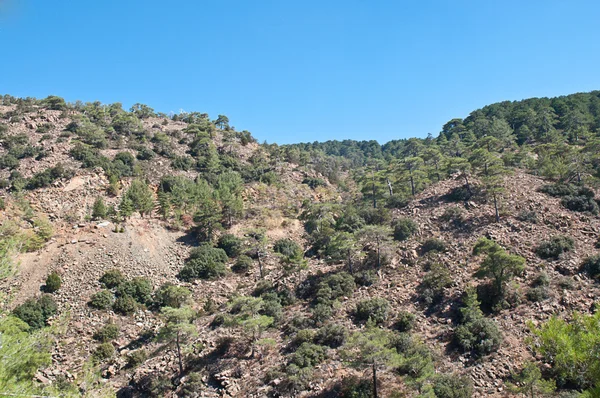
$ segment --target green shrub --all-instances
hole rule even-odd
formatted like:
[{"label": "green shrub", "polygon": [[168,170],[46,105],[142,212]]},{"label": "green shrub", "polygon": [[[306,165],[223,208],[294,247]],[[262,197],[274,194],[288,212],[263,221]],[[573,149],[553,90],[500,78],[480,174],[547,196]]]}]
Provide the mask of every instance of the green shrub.
[{"label": "green shrub", "polygon": [[291,346],[294,347],[298,347],[302,345],[304,343],[313,343],[315,338],[316,334],[313,330],[309,329],[303,329],[298,331],[294,337],[291,342]]},{"label": "green shrub", "polygon": [[554,197],[558,197],[571,196],[576,195],[577,191],[577,188],[570,184],[557,183],[553,184],[549,184],[542,186],[539,190],[540,192],[545,193],[549,195]]},{"label": "green shrub", "polygon": [[586,258],[583,262],[581,266],[581,270],[587,273],[591,278],[597,278],[600,274],[600,255],[594,255]]},{"label": "green shrub", "polygon": [[463,297],[463,306],[460,310],[460,320],[461,324],[454,330],[454,341],[458,347],[465,351],[469,351],[476,355],[485,355],[497,350],[502,341],[502,337],[499,330],[494,322],[485,318],[480,308],[480,303],[477,299],[477,293],[473,290],[468,290]]},{"label": "green shrub", "polygon": [[320,186],[326,186],[326,184],[324,180],[319,178],[310,178],[306,177],[302,182],[302,184],[306,184],[307,185],[311,188],[314,189]]},{"label": "green shrub", "polygon": [[535,327],[531,322],[528,326],[535,337],[531,343],[534,354],[542,357],[544,362],[548,364],[547,370],[553,377],[559,386],[569,385],[571,388],[584,389],[597,385],[599,364],[597,353],[597,348],[600,344],[600,310],[594,314],[589,315],[574,313],[572,319],[568,321],[553,317],[539,327]]},{"label": "green shrub", "polygon": [[185,304],[189,301],[191,296],[191,292],[187,288],[179,286],[174,285],[170,283],[163,284],[155,293],[154,301],[158,307],[166,307],[179,308]]},{"label": "green shrub", "polygon": [[110,343],[101,343],[92,354],[92,358],[96,363],[109,359],[113,357],[115,353],[115,349],[113,345]]},{"label": "green shrub", "polygon": [[348,330],[344,326],[337,324],[329,323],[318,330],[314,339],[314,342],[318,344],[328,346],[332,348],[336,348],[342,346],[346,340],[348,336]]},{"label": "green shrub", "polygon": [[106,217],[107,213],[107,208],[102,197],[97,197],[93,205],[92,216],[93,219],[102,219]]},{"label": "green shrub", "polygon": [[337,396],[340,398],[373,398],[373,382],[371,378],[363,379],[353,376],[349,377],[345,377],[341,382],[339,388],[339,392]]},{"label": "green shrub", "polygon": [[370,206],[368,207],[363,207],[359,209],[359,214],[364,220],[366,224],[371,225],[389,225],[391,218],[391,214],[390,210],[383,208],[374,208]]},{"label": "green shrub", "polygon": [[149,304],[152,300],[152,294],[153,288],[151,283],[148,279],[141,277],[136,277],[130,281],[126,281],[122,283],[118,286],[116,290],[117,296],[129,296],[134,298],[138,303],[143,304]]},{"label": "green shrub", "polygon": [[126,358],[127,360],[127,366],[130,368],[134,368],[140,365],[146,361],[148,356],[147,352],[143,349],[139,349],[129,353]]},{"label": "green shrub", "polygon": [[300,368],[309,368],[319,364],[326,358],[326,349],[322,346],[306,342],[299,346],[297,350],[291,355],[290,359],[290,363]]},{"label": "green shrub", "polygon": [[443,196],[444,200],[452,202],[461,202],[468,201],[473,195],[477,189],[475,186],[471,186],[471,193],[464,184],[451,190]]},{"label": "green shrub", "polygon": [[114,297],[113,293],[108,290],[101,290],[91,296],[89,303],[88,303],[90,307],[103,310],[112,307],[114,301]]},{"label": "green shrub", "polygon": [[196,279],[216,279],[223,276],[227,273],[227,268],[224,266],[228,259],[227,255],[223,249],[214,248],[206,244],[192,250],[184,266],[177,277],[185,281],[190,281]]},{"label": "green shrub", "polygon": [[358,322],[365,322],[370,321],[380,325],[387,320],[389,313],[389,303],[386,299],[377,297],[378,298],[366,299],[357,303],[354,313],[355,320]]},{"label": "green shrub", "polygon": [[394,230],[393,235],[395,240],[400,241],[404,241],[408,239],[418,231],[418,224],[411,219],[407,218],[400,218],[394,222]]},{"label": "green shrub", "polygon": [[267,293],[261,296],[263,300],[263,304],[260,313],[261,314],[272,318],[275,323],[279,322],[283,316],[283,310],[279,298],[276,293],[272,292],[271,293]]},{"label": "green shrub", "polygon": [[401,332],[407,332],[413,329],[416,319],[415,315],[407,311],[400,311],[394,323],[394,328]]},{"label": "green shrub", "polygon": [[236,260],[236,261],[232,267],[232,271],[238,273],[246,273],[252,266],[253,262],[251,258],[245,255],[240,255]]},{"label": "green shrub", "polygon": [[470,378],[454,374],[438,374],[433,378],[432,383],[434,393],[436,398],[469,398],[473,396],[474,392],[473,386]]},{"label": "green shrub", "polygon": [[115,288],[125,281],[125,278],[121,271],[117,269],[113,269],[108,271],[101,277],[99,281],[105,288],[110,289]]},{"label": "green shrub", "polygon": [[388,197],[386,201],[386,207],[390,209],[400,209],[405,207],[409,205],[410,203],[410,199],[411,198],[398,195],[393,195],[395,196]]},{"label": "green shrub", "polygon": [[539,286],[535,287],[529,288],[526,294],[528,300],[534,302],[539,302],[545,300],[549,297],[549,292],[547,287],[543,286]]},{"label": "green shrub", "polygon": [[119,328],[116,324],[112,323],[108,323],[94,333],[93,338],[98,341],[102,343],[108,342],[117,338],[119,334]]},{"label": "green shrub", "polygon": [[430,270],[423,278],[421,283],[418,288],[422,299],[427,305],[435,304],[443,300],[445,288],[449,287],[453,284],[453,280],[448,269],[444,264],[434,263],[430,265]]},{"label": "green shrub", "polygon": [[313,322],[317,325],[322,325],[331,318],[333,312],[331,306],[326,304],[316,304],[312,311],[312,318]]},{"label": "green shrub", "polygon": [[571,251],[574,247],[574,240],[570,237],[559,235],[551,238],[551,240],[543,242],[536,247],[535,251],[538,256],[543,259],[558,259],[561,254]]},{"label": "green shrub", "polygon": [[122,295],[115,300],[113,306],[113,310],[118,313],[125,315],[131,314],[135,312],[137,308],[136,300],[132,297],[127,295]]},{"label": "green shrub", "polygon": [[371,270],[364,270],[354,275],[354,279],[356,284],[362,286],[370,286],[376,283],[377,281],[377,275],[375,271]]},{"label": "green shrub", "polygon": [[421,248],[421,252],[424,254],[434,251],[437,252],[444,252],[447,250],[446,243],[439,239],[433,238],[427,240],[422,244]]},{"label": "green shrub", "polygon": [[45,292],[49,293],[53,293],[59,290],[61,286],[62,282],[60,275],[57,272],[53,271],[48,276],[46,280],[44,288]]},{"label": "green shrub", "polygon": [[225,234],[220,237],[218,242],[217,247],[224,250],[228,257],[232,258],[238,256],[242,253],[243,247],[243,241],[239,238],[234,235],[230,234]]},{"label": "green shrub", "polygon": [[538,220],[538,217],[537,212],[524,210],[519,213],[516,217],[517,220],[534,224],[537,224]]},{"label": "green shrub", "polygon": [[29,325],[32,330],[40,329],[47,325],[47,320],[57,312],[57,306],[53,299],[48,295],[43,295],[39,298],[33,298],[29,299],[22,304],[13,309],[12,314]]},{"label": "green shrub", "polygon": [[561,199],[561,205],[570,210],[580,212],[588,212],[595,215],[599,214],[599,208],[598,204],[593,197],[581,196],[568,196]]},{"label": "green shrub", "polygon": [[454,227],[458,227],[462,225],[464,221],[464,212],[461,208],[454,206],[445,209],[444,213],[440,217],[440,221],[451,223]]},{"label": "green shrub", "polygon": [[295,259],[302,258],[303,254],[302,248],[294,241],[290,239],[285,238],[279,240],[275,242],[273,249],[276,252],[289,259]]}]

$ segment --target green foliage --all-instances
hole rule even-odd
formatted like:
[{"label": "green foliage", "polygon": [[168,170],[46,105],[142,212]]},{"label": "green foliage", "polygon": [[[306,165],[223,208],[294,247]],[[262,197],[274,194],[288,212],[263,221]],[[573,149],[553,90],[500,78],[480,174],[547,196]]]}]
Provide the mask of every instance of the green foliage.
[{"label": "green foliage", "polygon": [[252,267],[253,263],[252,259],[249,257],[245,255],[240,255],[236,260],[236,261],[232,267],[232,271],[238,273],[245,273]]},{"label": "green foliage", "polygon": [[123,197],[122,203],[127,200],[131,202],[131,205],[134,211],[138,211],[142,217],[146,214],[151,212],[154,206],[154,202],[153,195],[152,191],[147,184],[139,180],[134,180],[129,188],[125,193]]},{"label": "green foliage", "polygon": [[119,328],[116,324],[112,323],[108,323],[94,333],[93,338],[98,341],[102,343],[108,342],[117,338],[119,334]]},{"label": "green foliage", "polygon": [[472,382],[470,378],[453,374],[439,374],[434,377],[432,381],[433,389],[436,398],[469,398],[473,396],[474,392]]},{"label": "green foliage", "polygon": [[60,275],[57,272],[53,271],[48,276],[45,283],[44,288],[45,292],[49,293],[53,293],[59,290],[61,286],[62,282]]},{"label": "green foliage", "polygon": [[113,293],[108,290],[102,290],[92,295],[89,302],[89,306],[93,308],[102,310],[106,309],[111,308],[114,302],[114,297]]},{"label": "green foliage", "polygon": [[323,361],[326,357],[326,350],[323,346],[306,342],[301,344],[295,352],[291,355],[290,360],[290,364],[295,365],[300,368],[306,368],[313,367],[317,365]]},{"label": "green foliage", "polygon": [[377,324],[381,324],[385,322],[389,315],[389,303],[385,298],[375,297],[377,298],[367,299],[358,302],[354,311],[354,317],[357,322],[365,322],[369,321]]},{"label": "green foliage", "polygon": [[554,380],[544,380],[540,370],[536,364],[531,362],[526,362],[522,370],[518,373],[512,375],[513,380],[518,384],[507,383],[508,390],[515,393],[526,394],[532,397],[549,394],[553,393],[556,388],[556,384]]},{"label": "green foliage", "polygon": [[34,375],[39,369],[50,365],[52,361],[50,351],[53,342],[41,331],[33,332],[27,323],[13,316],[6,316],[0,319],[0,335],[2,339],[0,346],[0,391],[6,394],[34,394],[39,392],[33,382]]},{"label": "green foliage", "polygon": [[111,358],[115,355],[115,349],[112,344],[107,342],[108,343],[103,343],[99,344],[95,351],[92,354],[92,359],[97,363],[107,360]]},{"label": "green foliage", "polygon": [[394,222],[394,228],[393,235],[395,240],[400,241],[404,241],[410,238],[414,234],[418,231],[418,224],[411,219],[407,218],[400,218]]},{"label": "green foliage", "polygon": [[448,249],[445,242],[441,240],[436,238],[426,240],[422,245],[421,248],[421,252],[424,254],[434,251],[439,252],[444,252]]},{"label": "green foliage", "polygon": [[538,256],[543,259],[552,259],[556,260],[564,253],[571,251],[574,247],[574,241],[571,237],[560,235],[558,235],[553,237],[548,241],[543,242],[536,247],[535,251]]},{"label": "green foliage", "polygon": [[566,321],[553,316],[547,322],[538,327],[530,323],[529,326],[534,337],[531,342],[531,347],[536,354],[541,356],[544,362],[552,365],[549,370],[559,386],[571,385],[578,389],[587,389],[598,385],[600,378],[600,362],[596,354],[597,348],[600,343],[600,310],[592,315],[574,313],[572,320]]},{"label": "green foliage", "polygon": [[599,214],[599,208],[598,204],[593,197],[583,196],[568,196],[561,199],[561,204],[566,208],[573,211],[582,212],[588,212],[595,215]]},{"label": "green foliage", "polygon": [[328,346],[331,348],[337,348],[343,345],[346,340],[348,336],[348,330],[342,325],[337,324],[333,323],[329,323],[324,326],[318,330],[314,338],[314,342],[318,344]]},{"label": "green foliage", "polygon": [[107,208],[102,197],[97,197],[93,205],[92,214],[92,218],[95,219],[102,219],[106,217],[107,213]]},{"label": "green foliage", "polygon": [[216,279],[223,276],[227,273],[227,269],[225,265],[228,259],[227,255],[223,249],[214,248],[207,244],[202,245],[193,249],[190,254],[178,276],[181,280],[190,281],[196,279]]},{"label": "green foliage", "polygon": [[72,175],[70,171],[66,170],[60,162],[55,166],[47,169],[41,172],[36,173],[30,178],[27,181],[25,188],[29,190],[32,190],[49,186],[58,179],[70,177]]},{"label": "green foliage", "polygon": [[125,281],[125,277],[120,270],[116,269],[112,269],[104,273],[102,277],[99,280],[102,286],[108,289],[115,288]]},{"label": "green foliage", "polygon": [[114,302],[112,307],[114,311],[123,315],[128,315],[133,314],[136,310],[138,306],[136,300],[132,297],[127,295],[123,295],[118,297]]},{"label": "green foliage", "polygon": [[406,311],[400,311],[398,314],[394,323],[394,328],[400,332],[408,332],[413,329],[416,320],[416,316],[410,312]]},{"label": "green foliage", "polygon": [[310,188],[314,189],[321,186],[326,186],[326,184],[324,180],[319,178],[310,177],[306,177],[302,182],[302,184],[307,184]]},{"label": "green foliage", "polygon": [[127,354],[126,361],[127,359],[127,366],[130,368],[134,368],[142,364],[147,360],[148,356],[147,351],[143,349],[138,349]]},{"label": "green foliage", "polygon": [[53,299],[48,295],[43,295],[39,298],[35,299],[33,298],[29,299],[22,304],[13,309],[12,314],[26,323],[33,330],[42,328],[47,325],[47,320],[57,312],[57,306]]},{"label": "green foliage", "polygon": [[423,301],[428,305],[436,304],[442,300],[444,296],[444,290],[452,285],[453,281],[449,270],[444,264],[434,263],[429,265],[430,269],[429,272],[424,276],[418,290],[419,290]]},{"label": "green foliage", "polygon": [[464,351],[469,351],[476,355],[485,355],[497,350],[502,340],[501,334],[496,325],[493,321],[484,318],[480,308],[480,304],[477,300],[477,296],[474,290],[468,290],[463,298],[463,306],[460,310],[461,318],[461,324],[454,330],[454,342]]},{"label": "green foliage", "polygon": [[243,240],[231,234],[224,234],[219,238],[218,242],[217,247],[224,250],[228,257],[232,258],[238,256],[242,253],[243,249]]},{"label": "green foliage", "polygon": [[371,378],[364,379],[360,379],[354,376],[350,376],[343,379],[340,384],[338,396],[340,398],[372,398],[373,394],[373,382]]},{"label": "green foliage", "polygon": [[117,296],[128,296],[134,298],[138,303],[143,304],[149,304],[152,300],[152,293],[153,289],[151,281],[149,279],[141,277],[137,277],[129,281],[125,281],[118,285],[116,290]]},{"label": "green foliage", "polygon": [[594,255],[586,258],[581,265],[582,271],[586,272],[589,276],[593,278],[597,278],[600,274],[600,255]]},{"label": "green foliage", "polygon": [[285,238],[279,240],[275,242],[273,249],[275,252],[280,254],[287,258],[291,259],[300,258],[302,257],[302,250],[300,246],[294,241],[290,239]]},{"label": "green foliage", "polygon": [[179,286],[174,285],[170,283],[165,283],[155,292],[154,301],[158,307],[166,307],[179,308],[183,306],[189,302],[191,298],[191,292],[187,288]]}]

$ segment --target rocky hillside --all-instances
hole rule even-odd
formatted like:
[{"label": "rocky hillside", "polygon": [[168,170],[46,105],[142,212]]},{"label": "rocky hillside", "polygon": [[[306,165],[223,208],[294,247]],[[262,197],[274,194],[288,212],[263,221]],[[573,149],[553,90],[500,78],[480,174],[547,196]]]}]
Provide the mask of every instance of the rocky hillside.
[{"label": "rocky hillside", "polygon": [[[236,132],[222,116],[212,122],[204,114],[159,115],[139,104],[128,113],[114,105],[68,104],[53,96],[41,101],[9,99],[0,108],[2,207],[2,264],[0,284],[4,325],[15,316],[29,325],[26,335],[41,340],[49,356],[13,377],[0,374],[0,387],[10,392],[97,396],[223,396],[246,397],[279,396],[372,396],[372,372],[376,368],[379,396],[518,396],[519,374],[528,361],[538,362],[544,379],[555,378],[562,393],[591,386],[558,379],[558,368],[532,344],[533,330],[555,316],[570,320],[574,312],[591,314],[600,291],[585,262],[597,253],[600,228],[594,189],[542,177],[527,165],[541,158],[516,147],[497,147],[505,166],[489,161],[483,163],[463,147],[461,156],[439,143],[444,158],[407,167],[417,156],[402,155],[374,168],[346,169],[342,161],[328,155],[283,147],[258,145],[247,132]],[[50,297],[57,306],[39,321],[46,307],[39,308],[43,297]],[[578,208],[564,198],[587,198],[589,208]],[[48,275],[58,275],[59,287],[53,290]],[[456,160],[470,157],[471,167],[460,166]],[[439,144],[423,143],[432,151]]]}]

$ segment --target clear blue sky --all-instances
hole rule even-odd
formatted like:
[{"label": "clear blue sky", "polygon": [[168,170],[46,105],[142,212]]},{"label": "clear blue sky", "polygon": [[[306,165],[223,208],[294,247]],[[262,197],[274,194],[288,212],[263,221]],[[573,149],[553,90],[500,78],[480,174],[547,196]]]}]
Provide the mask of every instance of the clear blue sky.
[{"label": "clear blue sky", "polygon": [[492,102],[539,96],[552,96],[600,89],[600,3],[596,1],[534,0],[445,0],[342,0],[194,0],[162,2],[151,0],[56,1],[29,0],[0,0],[0,93],[41,98],[53,93],[69,100],[121,102],[127,107],[138,101],[164,112],[185,110],[227,115],[238,130],[248,129],[260,140],[281,143],[334,139],[376,139],[382,143],[394,139],[438,133],[445,122]]}]

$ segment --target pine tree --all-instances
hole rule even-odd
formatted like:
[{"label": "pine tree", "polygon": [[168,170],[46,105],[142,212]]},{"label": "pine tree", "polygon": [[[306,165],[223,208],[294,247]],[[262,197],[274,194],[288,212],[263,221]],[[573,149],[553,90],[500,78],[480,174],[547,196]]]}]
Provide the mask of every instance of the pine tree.
[{"label": "pine tree", "polygon": [[102,197],[97,197],[93,205],[92,216],[93,219],[102,219],[106,217],[107,213],[107,208]]}]

